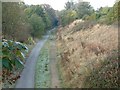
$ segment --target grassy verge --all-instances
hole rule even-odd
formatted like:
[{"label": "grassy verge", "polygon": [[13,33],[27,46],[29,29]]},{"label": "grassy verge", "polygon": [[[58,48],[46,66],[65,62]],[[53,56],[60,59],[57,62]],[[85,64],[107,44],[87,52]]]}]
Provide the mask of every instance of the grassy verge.
[{"label": "grassy verge", "polygon": [[36,69],[35,73],[36,71],[35,76],[35,88],[50,88],[50,83],[51,81],[50,77],[51,79],[50,73],[49,58],[49,41],[47,41],[43,47],[40,52],[40,54],[37,61],[36,65]]}]

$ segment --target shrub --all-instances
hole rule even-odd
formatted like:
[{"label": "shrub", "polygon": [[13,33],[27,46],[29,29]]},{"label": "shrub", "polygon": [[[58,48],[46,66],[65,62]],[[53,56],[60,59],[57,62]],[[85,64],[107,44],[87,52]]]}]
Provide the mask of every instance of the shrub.
[{"label": "shrub", "polygon": [[3,39],[2,44],[2,55],[3,53],[2,59],[2,63],[3,69],[7,69],[9,71],[14,70],[12,69],[18,68],[22,66],[23,66],[23,61],[25,58],[25,52],[29,51],[28,50],[28,48],[23,44],[19,42],[16,42],[11,40],[7,40]]},{"label": "shrub", "polygon": [[6,87],[12,87],[9,85],[13,85],[18,78],[20,78],[20,73],[23,68],[24,64],[25,54],[28,50],[28,48],[23,44],[22,43],[10,40],[7,40],[3,39],[2,44],[2,76],[3,88]]}]

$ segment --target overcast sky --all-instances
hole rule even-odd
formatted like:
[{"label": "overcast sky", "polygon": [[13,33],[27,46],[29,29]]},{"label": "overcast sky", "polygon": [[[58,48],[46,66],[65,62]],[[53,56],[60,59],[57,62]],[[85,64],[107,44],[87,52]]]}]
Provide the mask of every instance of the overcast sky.
[{"label": "overcast sky", "polygon": [[[35,5],[40,4],[48,4],[52,6],[55,10],[60,10],[64,9],[65,4],[68,0],[23,0],[25,3],[31,5],[31,4]],[[82,0],[85,1],[91,2],[89,3],[96,9],[101,7],[102,5],[102,7],[107,6],[113,6],[113,5],[116,0]],[[78,1],[76,0],[72,0],[73,1]],[[71,0],[69,0],[70,2]]]}]

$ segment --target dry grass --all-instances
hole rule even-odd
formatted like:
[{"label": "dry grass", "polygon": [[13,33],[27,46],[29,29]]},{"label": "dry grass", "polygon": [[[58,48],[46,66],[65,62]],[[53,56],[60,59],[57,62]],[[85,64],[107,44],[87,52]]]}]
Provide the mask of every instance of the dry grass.
[{"label": "dry grass", "polygon": [[58,31],[57,45],[61,58],[60,64],[61,72],[62,72],[61,76],[64,84],[63,87],[73,87],[71,88],[80,87],[78,88],[87,87],[117,87],[117,65],[118,67],[117,63],[118,57],[117,59],[118,45],[118,31],[116,27],[103,25],[102,26],[97,24],[95,25],[93,24],[87,27],[86,26],[89,23],[82,22],[82,27],[86,27],[87,28],[80,28],[79,30],[77,26],[77,32],[76,30],[76,26],[80,25],[80,22],[76,24],[71,23],[70,25],[63,28],[62,26]]}]

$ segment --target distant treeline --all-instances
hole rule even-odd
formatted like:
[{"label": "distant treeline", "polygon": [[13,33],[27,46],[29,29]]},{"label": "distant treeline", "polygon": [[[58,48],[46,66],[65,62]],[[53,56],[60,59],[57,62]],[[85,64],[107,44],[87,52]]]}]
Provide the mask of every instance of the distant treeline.
[{"label": "distant treeline", "polygon": [[60,12],[59,13],[59,17],[61,24],[62,25],[64,26],[70,23],[76,19],[82,19],[88,21],[94,21],[101,24],[107,24],[109,25],[117,22],[120,17],[120,14],[118,10],[120,10],[120,2],[116,1],[116,3],[112,6],[114,7],[102,7],[97,10],[94,10],[92,6],[91,6],[89,2],[80,2],[76,3],[72,1],[70,1],[72,2],[68,1],[65,6],[65,9]]},{"label": "distant treeline", "polygon": [[28,38],[32,36],[34,38],[41,38],[41,36],[45,34],[47,30],[49,30],[54,27],[57,26],[58,22],[57,15],[56,17],[56,12],[51,6],[47,4],[37,5],[25,5],[22,1],[21,3],[13,2],[5,2],[3,3],[2,4],[2,30],[3,34],[2,37],[6,39],[16,40],[19,41],[24,42],[28,40]]},{"label": "distant treeline", "polygon": [[19,41],[23,42],[27,41],[29,37],[37,38],[41,38],[46,32],[48,30],[58,25],[58,24],[63,26],[67,25],[77,19],[81,19],[86,21],[95,22],[102,24],[107,24],[109,25],[117,22],[120,17],[119,11],[117,10],[120,10],[120,2],[115,1],[117,2],[112,6],[114,7],[102,7],[97,10],[94,10],[92,6],[91,6],[89,2],[80,2],[76,3],[72,1],[68,1],[65,5],[65,9],[61,11],[57,11],[53,9],[50,5],[46,4],[36,5],[27,5],[23,2],[19,3],[13,2],[6,2],[2,3],[2,29],[3,33],[2,37],[6,39],[10,39]]}]

